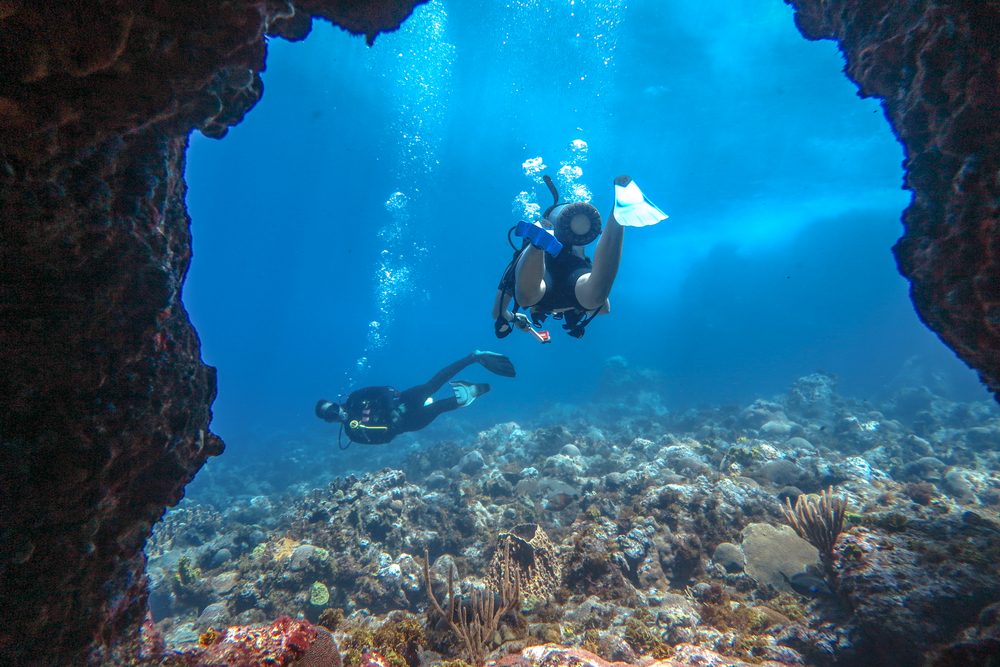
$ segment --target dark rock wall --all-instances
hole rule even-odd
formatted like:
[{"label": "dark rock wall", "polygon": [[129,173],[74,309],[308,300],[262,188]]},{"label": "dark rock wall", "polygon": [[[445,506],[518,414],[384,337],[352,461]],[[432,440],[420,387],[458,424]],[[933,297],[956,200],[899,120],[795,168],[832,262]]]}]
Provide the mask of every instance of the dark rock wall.
[{"label": "dark rock wall", "polygon": [[149,130],[126,141],[109,141],[82,160],[44,179],[21,180],[17,188],[5,183],[0,213],[4,223],[0,251],[0,358],[6,370],[0,378],[0,586],[0,644],[6,657],[26,663],[84,664],[80,652],[96,637],[108,641],[144,619],[145,600],[143,543],[164,509],[182,498],[183,488],[208,457],[222,452],[222,442],[207,430],[215,391],[215,370],[200,363],[199,342],[180,302],[180,287],[190,259],[190,240],[184,203],[183,160],[187,140]]},{"label": "dark rock wall", "polygon": [[79,665],[101,663],[115,643],[131,641],[145,616],[147,590],[143,544],[165,508],[179,502],[186,484],[210,456],[221,454],[224,444],[208,430],[216,387],[214,369],[201,363],[199,341],[179,298],[192,253],[183,177],[188,135],[194,127],[219,138],[261,97],[267,31],[303,37],[316,13],[372,40],[379,30],[395,29],[412,9],[413,1],[311,2],[302,4],[227,1],[41,2],[0,1],[0,662],[6,665]]},{"label": "dark rock wall", "polygon": [[904,214],[905,233],[894,249],[900,272],[911,281],[911,297],[922,320],[971,366],[994,393],[1000,390],[1000,2],[993,0],[785,0],[796,8],[796,24],[808,39],[836,39],[847,59],[846,74],[861,87],[861,95],[881,98],[892,127],[905,148],[906,187],[913,191],[913,201]]}]

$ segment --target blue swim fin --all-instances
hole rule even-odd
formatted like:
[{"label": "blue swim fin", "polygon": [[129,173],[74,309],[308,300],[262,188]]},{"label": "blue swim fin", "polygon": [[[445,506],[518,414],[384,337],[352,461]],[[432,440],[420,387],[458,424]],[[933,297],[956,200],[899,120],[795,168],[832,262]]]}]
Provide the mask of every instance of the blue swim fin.
[{"label": "blue swim fin", "polygon": [[634,181],[629,176],[619,176],[615,181],[615,202],[613,213],[615,219],[620,225],[637,227],[653,225],[669,217],[645,197]]}]

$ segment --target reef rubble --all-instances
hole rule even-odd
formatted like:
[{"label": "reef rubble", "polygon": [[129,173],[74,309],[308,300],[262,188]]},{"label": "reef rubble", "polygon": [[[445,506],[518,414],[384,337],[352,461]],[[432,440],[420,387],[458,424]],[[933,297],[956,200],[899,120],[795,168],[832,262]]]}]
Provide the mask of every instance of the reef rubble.
[{"label": "reef rubble", "polygon": [[[486,590],[500,596],[498,558],[506,556],[517,570],[522,600],[484,641],[488,660],[500,665],[551,664],[525,652],[546,645],[563,657],[587,651],[592,665],[627,664],[909,665],[929,663],[988,634],[989,610],[1000,594],[1000,412],[995,404],[951,402],[923,388],[905,387],[880,403],[841,397],[836,378],[820,372],[800,379],[783,395],[745,405],[673,411],[662,405],[648,379],[611,359],[623,379],[590,406],[553,406],[531,426],[508,423],[463,436],[462,443],[415,444],[399,455],[398,468],[329,479],[321,476],[266,495],[232,497],[221,462],[213,478],[222,488],[208,488],[167,515],[148,546],[152,617],[169,646],[179,650],[227,624],[253,625],[284,614],[330,629],[348,667],[359,660],[350,647],[372,646],[395,667],[470,659],[456,638],[432,609],[423,572],[425,552],[436,599],[449,600],[449,576],[461,608]],[[781,505],[815,501],[824,490],[847,502],[843,531],[826,557],[788,526]],[[313,451],[310,470],[323,470],[324,445],[302,442],[299,447]],[[233,479],[267,478],[267,466],[234,470]],[[472,450],[483,463],[464,469],[461,462]],[[405,642],[392,632],[410,632]]]}]

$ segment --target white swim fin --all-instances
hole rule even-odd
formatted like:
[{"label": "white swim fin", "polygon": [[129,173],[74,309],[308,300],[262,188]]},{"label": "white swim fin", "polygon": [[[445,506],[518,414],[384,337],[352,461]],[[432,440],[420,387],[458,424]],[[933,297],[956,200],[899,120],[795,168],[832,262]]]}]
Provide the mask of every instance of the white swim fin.
[{"label": "white swim fin", "polygon": [[620,225],[627,226],[639,227],[653,225],[669,217],[645,197],[634,181],[629,176],[619,176],[615,181],[615,203],[613,211],[614,218]]},{"label": "white swim fin", "polygon": [[478,397],[488,392],[491,388],[489,384],[476,384],[463,381],[451,381],[450,384],[458,403],[458,407],[464,407],[469,405]]}]

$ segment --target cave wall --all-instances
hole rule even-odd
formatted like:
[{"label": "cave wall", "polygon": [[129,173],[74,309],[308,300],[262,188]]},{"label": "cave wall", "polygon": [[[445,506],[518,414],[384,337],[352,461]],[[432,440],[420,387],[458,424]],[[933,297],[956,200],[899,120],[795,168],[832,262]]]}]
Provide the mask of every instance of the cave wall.
[{"label": "cave wall", "polygon": [[993,0],[785,0],[794,7],[797,27],[809,39],[835,39],[846,58],[845,74],[858,85],[862,96],[881,98],[887,118],[905,150],[905,185],[914,196],[903,217],[905,233],[893,249],[900,272],[911,281],[911,298],[922,321],[977,372],[995,396],[1000,389],[1000,93],[1000,2]]},{"label": "cave wall", "polygon": [[372,40],[379,31],[395,29],[416,4],[411,0],[267,2],[157,0],[133,2],[26,2],[0,0],[0,567],[0,660],[6,665],[79,665],[104,663],[123,646],[132,646],[147,612],[144,543],[163,511],[183,498],[184,487],[209,457],[223,452],[223,442],[208,430],[216,389],[215,370],[201,362],[199,341],[179,297],[191,256],[190,221],[186,212],[184,172],[188,135],[194,129],[219,138],[253,106],[261,95],[267,33],[298,40],[307,34],[316,15]]}]

